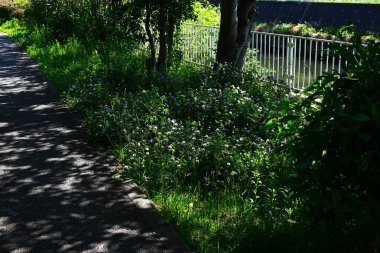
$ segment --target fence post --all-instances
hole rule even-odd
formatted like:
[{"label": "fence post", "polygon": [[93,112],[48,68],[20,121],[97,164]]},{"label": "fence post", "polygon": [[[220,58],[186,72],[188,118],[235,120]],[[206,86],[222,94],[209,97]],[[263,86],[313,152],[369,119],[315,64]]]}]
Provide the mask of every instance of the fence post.
[{"label": "fence post", "polygon": [[292,89],[294,85],[295,69],[295,63],[294,58],[295,54],[294,49],[295,51],[295,43],[294,38],[290,37],[288,37],[287,42],[287,67],[286,65],[287,70],[286,71],[287,75],[287,79],[288,81],[287,83]]},{"label": "fence post", "polygon": [[215,52],[215,28],[213,27],[211,27],[211,33],[210,42],[210,46],[211,56],[212,60],[215,60],[216,59]]}]

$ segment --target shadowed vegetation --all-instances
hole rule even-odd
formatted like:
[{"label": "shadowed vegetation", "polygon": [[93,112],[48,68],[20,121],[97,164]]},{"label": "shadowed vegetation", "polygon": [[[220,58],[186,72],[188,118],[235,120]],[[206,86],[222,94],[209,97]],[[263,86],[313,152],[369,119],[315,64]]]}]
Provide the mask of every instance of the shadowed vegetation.
[{"label": "shadowed vegetation", "polygon": [[[107,145],[121,162],[114,176],[122,181],[132,179],[142,186],[160,209],[163,217],[172,223],[188,244],[198,252],[379,252],[379,203],[377,186],[379,182],[379,119],[380,103],[379,70],[380,54],[379,43],[371,41],[366,47],[357,42],[348,48],[342,47],[338,52],[349,63],[343,73],[326,74],[300,96],[289,95],[288,90],[254,74],[243,73],[228,65],[212,70],[181,62],[181,53],[175,45],[167,58],[166,70],[151,68],[151,48],[142,28],[134,21],[146,19],[146,9],[140,9],[143,15],[135,19],[123,15],[136,6],[126,4],[112,10],[97,4],[95,13],[90,5],[80,9],[63,6],[48,16],[38,11],[45,6],[29,5],[27,21],[11,20],[0,28],[15,37],[36,61],[44,72],[61,91],[64,104],[82,113],[89,140]],[[204,8],[198,2],[197,13],[210,13],[210,19],[200,17],[209,24],[213,23],[214,8]],[[151,26],[152,38],[159,40],[158,24]],[[175,31],[173,44],[180,43],[181,39]],[[118,17],[111,13],[119,8],[122,15]],[[190,13],[182,16],[180,20],[192,17]],[[73,21],[73,26],[62,25]]]}]

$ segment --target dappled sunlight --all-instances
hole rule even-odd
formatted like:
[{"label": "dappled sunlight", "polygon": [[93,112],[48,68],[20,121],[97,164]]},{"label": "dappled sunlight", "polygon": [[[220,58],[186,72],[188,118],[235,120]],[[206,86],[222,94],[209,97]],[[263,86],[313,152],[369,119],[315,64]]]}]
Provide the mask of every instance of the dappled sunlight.
[{"label": "dappled sunlight", "polygon": [[52,87],[48,86],[33,62],[17,49],[13,42],[0,32],[0,208],[0,252],[169,252],[164,239],[160,238],[145,219],[141,209],[137,208],[133,201],[127,197],[129,193],[121,187],[111,183],[110,169],[113,163],[104,152],[95,150],[84,142],[85,136],[77,117],[68,113],[57,104],[58,95]]}]

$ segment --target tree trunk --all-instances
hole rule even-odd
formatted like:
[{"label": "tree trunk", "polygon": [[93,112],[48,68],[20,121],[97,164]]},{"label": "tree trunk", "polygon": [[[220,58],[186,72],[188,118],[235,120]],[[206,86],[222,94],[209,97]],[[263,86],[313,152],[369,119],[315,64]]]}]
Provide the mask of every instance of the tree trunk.
[{"label": "tree trunk", "polygon": [[153,35],[152,35],[150,27],[151,21],[151,12],[152,12],[151,8],[150,1],[146,1],[146,9],[145,28],[147,34],[150,50],[150,57],[147,61],[147,67],[148,71],[154,71],[155,67],[156,50],[155,47]]},{"label": "tree trunk", "polygon": [[237,34],[238,32],[237,41],[237,45],[236,50],[237,48],[235,63],[235,67],[240,70],[242,70],[245,62],[245,58],[251,36],[251,30],[253,19],[257,11],[256,6],[256,0],[239,0],[239,3],[237,11],[238,13],[238,23]]},{"label": "tree trunk", "polygon": [[256,12],[256,0],[223,0],[221,6],[221,21],[217,55],[217,64],[220,65],[227,64],[232,66],[239,70],[242,70],[245,61],[245,57],[249,43],[251,31],[251,25]]},{"label": "tree trunk", "polygon": [[238,0],[223,0],[221,3],[221,18],[219,38],[218,42],[217,57],[217,62],[220,64],[232,64],[235,58],[234,54],[235,50],[235,46],[237,35],[237,28],[238,22],[236,8],[237,8]]},{"label": "tree trunk", "polygon": [[168,24],[167,41],[168,55],[169,59],[168,64],[170,67],[173,57],[174,45],[174,41],[175,23],[175,17],[172,16],[174,15],[169,14],[168,20]]},{"label": "tree trunk", "polygon": [[157,64],[157,70],[162,73],[166,71],[167,67],[167,60],[168,56],[167,41],[166,27],[167,21],[167,12],[165,8],[161,6],[159,13],[158,22],[159,42],[159,54]]}]

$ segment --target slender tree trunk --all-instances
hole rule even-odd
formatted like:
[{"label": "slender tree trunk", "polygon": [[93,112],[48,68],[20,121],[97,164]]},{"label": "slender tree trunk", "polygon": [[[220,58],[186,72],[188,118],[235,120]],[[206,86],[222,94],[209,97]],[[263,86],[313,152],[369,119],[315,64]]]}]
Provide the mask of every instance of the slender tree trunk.
[{"label": "slender tree trunk", "polygon": [[251,30],[253,19],[256,13],[256,0],[239,0],[239,3],[237,11],[238,18],[237,37],[237,44],[235,56],[236,56],[235,63],[235,67],[240,70],[242,70],[245,62],[245,58],[251,36]]},{"label": "slender tree trunk", "polygon": [[168,21],[168,26],[167,39],[168,57],[169,57],[168,64],[170,67],[173,56],[174,46],[174,41],[175,23],[176,19],[172,16],[174,15],[169,14]]},{"label": "slender tree trunk", "polygon": [[157,70],[160,72],[165,72],[167,68],[168,49],[167,46],[167,35],[166,31],[167,25],[167,12],[165,8],[161,7],[159,11],[158,23],[159,41],[159,54],[157,64]]},{"label": "slender tree trunk", "polygon": [[154,71],[155,67],[156,52],[153,35],[152,34],[150,26],[151,24],[151,12],[152,12],[151,8],[150,1],[146,1],[146,9],[145,28],[147,34],[150,50],[150,57],[147,61],[147,68],[149,72],[152,71]]}]

